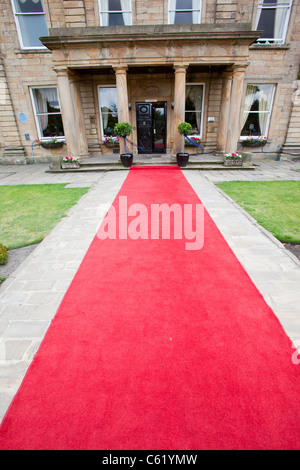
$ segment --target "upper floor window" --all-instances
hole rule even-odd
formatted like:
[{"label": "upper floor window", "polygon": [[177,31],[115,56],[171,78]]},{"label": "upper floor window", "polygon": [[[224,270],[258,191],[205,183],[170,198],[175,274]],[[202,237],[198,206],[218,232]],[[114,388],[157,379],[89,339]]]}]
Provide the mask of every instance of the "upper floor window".
[{"label": "upper floor window", "polygon": [[169,0],[169,24],[199,24],[201,21],[201,6],[202,0]]},{"label": "upper floor window", "polygon": [[101,26],[115,26],[130,25],[132,24],[131,5],[131,0],[99,0],[100,18],[100,22]]},{"label": "upper floor window", "polygon": [[56,87],[45,87],[35,88],[31,88],[31,93],[33,104],[35,117],[38,131],[39,139],[46,140],[55,137],[64,138],[64,133],[60,105]]},{"label": "upper floor window", "polygon": [[258,13],[257,12],[256,29],[258,30],[262,30],[263,32],[261,36],[257,41],[257,43],[270,44],[284,44],[286,36],[290,15],[292,4],[292,0],[259,0]]},{"label": "upper floor window", "polygon": [[48,36],[48,30],[46,21],[44,8],[42,0],[12,0],[13,9],[16,21],[17,28],[21,46],[24,49],[38,48],[37,49],[45,48],[39,39],[39,37]]}]

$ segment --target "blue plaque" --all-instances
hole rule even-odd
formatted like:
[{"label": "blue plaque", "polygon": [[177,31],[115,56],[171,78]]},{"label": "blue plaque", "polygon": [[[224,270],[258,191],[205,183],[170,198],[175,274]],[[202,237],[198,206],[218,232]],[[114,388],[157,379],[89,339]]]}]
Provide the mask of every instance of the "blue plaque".
[{"label": "blue plaque", "polygon": [[19,117],[20,122],[24,124],[28,122],[28,117],[25,113],[21,113],[20,112]]}]

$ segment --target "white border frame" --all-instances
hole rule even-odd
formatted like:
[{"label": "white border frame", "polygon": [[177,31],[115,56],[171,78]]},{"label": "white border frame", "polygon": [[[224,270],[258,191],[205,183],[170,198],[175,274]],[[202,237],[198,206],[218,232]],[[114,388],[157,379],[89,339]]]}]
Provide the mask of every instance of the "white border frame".
[{"label": "white border frame", "polygon": [[[244,100],[243,104],[242,115],[243,117],[244,111],[244,107],[246,96],[247,89],[248,85],[257,86],[271,85],[273,88],[270,106],[270,110],[268,111],[264,111],[264,113],[269,113],[268,119],[266,123],[266,134],[261,134],[262,137],[268,137],[268,133],[270,125],[271,116],[273,109],[274,99],[276,88],[276,84],[272,83],[254,83],[250,82],[246,84],[246,88]],[[246,140],[249,136],[242,136],[240,135],[240,141]],[[242,130],[241,128],[240,130],[240,134],[241,134]],[[254,138],[257,136],[253,136]],[[256,112],[259,113],[259,112],[260,111]]]},{"label": "white border frame", "polygon": [[100,25],[101,27],[105,27],[103,24],[102,14],[105,13],[114,13],[112,12],[121,13],[130,13],[130,19],[131,17],[130,25],[124,25],[126,26],[130,26],[133,24],[132,21],[132,0],[130,0],[130,10],[128,10],[122,11],[124,10],[116,11],[117,10],[110,11],[102,10],[101,5],[101,0],[98,0],[98,5],[100,20]]},{"label": "white border frame", "polygon": [[[11,0],[12,8],[13,13],[17,31],[18,36],[21,49],[24,50],[47,50],[47,47],[43,45],[39,46],[24,46],[22,34],[18,18],[19,14],[16,12],[14,0]],[[32,13],[32,15],[36,15],[41,16],[43,15],[46,21],[47,28],[48,30],[48,27],[45,9],[44,5],[43,0],[41,0],[41,2],[43,9],[43,13]]]},{"label": "white border frame", "polygon": [[[201,125],[200,134],[193,134],[189,137],[197,137],[201,139],[203,138],[203,131],[204,113],[205,95],[205,83],[194,83],[188,82],[185,87],[194,85],[197,86],[203,86],[202,106],[202,108],[201,110],[189,111],[192,112],[201,112]],[[186,100],[186,89],[185,91],[185,102]]]},{"label": "white border frame", "polygon": [[[56,85],[52,85],[44,86],[45,85],[38,86],[34,85],[29,87],[30,93],[33,109],[35,122],[39,140],[46,142],[51,140],[56,137],[58,141],[65,141],[65,136],[61,136],[43,137],[42,135],[42,131],[41,129],[37,111],[36,106],[35,100],[33,92],[34,89],[49,88],[56,88],[57,91],[58,101],[60,108],[60,113],[46,113],[49,114],[58,114],[62,116],[60,101],[59,97],[58,88]],[[62,119],[62,124],[63,122],[63,117]]]},{"label": "white border frame", "polygon": [[199,10],[199,17],[198,15],[199,20],[198,23],[191,23],[194,24],[201,24],[202,20],[202,0],[198,0],[200,5],[199,4],[199,9],[188,9],[184,10],[172,9],[170,7],[170,0],[168,0],[168,24],[176,24],[170,22],[170,13],[172,12],[189,11],[194,12]]},{"label": "white border frame", "polygon": [[[117,91],[117,86],[115,85],[98,85],[97,88],[98,100],[99,112],[100,122],[101,136],[101,140],[103,143],[104,136],[104,132],[103,125],[101,108],[100,95],[99,89],[102,88],[115,88]],[[117,101],[117,105],[118,107],[118,103]]]}]

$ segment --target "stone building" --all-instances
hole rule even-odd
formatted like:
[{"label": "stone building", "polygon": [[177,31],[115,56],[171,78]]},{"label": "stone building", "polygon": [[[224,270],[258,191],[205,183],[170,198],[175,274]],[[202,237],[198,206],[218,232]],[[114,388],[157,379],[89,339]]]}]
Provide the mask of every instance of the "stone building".
[{"label": "stone building", "polygon": [[[131,138],[134,153],[152,153],[173,155],[182,148],[183,138],[178,135],[177,126],[180,121],[190,122],[206,153],[233,152],[241,148],[248,135],[267,137],[267,145],[255,151],[276,152],[279,147],[287,152],[300,153],[300,5],[298,0],[154,0],[150,2],[143,0],[1,0],[0,89],[1,124],[0,135],[0,161],[6,163],[30,161],[34,152],[36,161],[49,161],[66,154],[86,158],[90,156],[104,156],[113,152],[103,143],[111,135],[115,122],[129,121],[133,127]],[[66,143],[61,149],[37,148],[33,141],[50,141],[53,137]]]}]

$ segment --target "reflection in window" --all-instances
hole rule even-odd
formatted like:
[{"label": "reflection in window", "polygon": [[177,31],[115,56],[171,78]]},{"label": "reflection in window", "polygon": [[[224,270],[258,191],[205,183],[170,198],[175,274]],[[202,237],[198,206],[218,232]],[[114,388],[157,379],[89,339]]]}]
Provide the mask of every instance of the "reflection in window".
[{"label": "reflection in window", "polygon": [[201,21],[201,0],[169,0],[169,24],[199,24]]},{"label": "reflection in window", "polygon": [[101,26],[115,26],[130,25],[132,24],[131,17],[131,0],[99,0],[100,10]]},{"label": "reflection in window", "polygon": [[264,32],[256,42],[261,43],[273,44],[271,43],[283,44],[285,41],[288,25],[292,3],[292,0],[259,0],[259,4],[256,25],[256,30]]},{"label": "reflection in window", "polygon": [[34,107],[35,116],[38,129],[39,139],[44,139],[56,137],[63,137],[64,133],[61,113],[57,90],[57,87],[47,87],[43,88],[33,88],[31,89]]},{"label": "reflection in window", "polygon": [[241,137],[250,136],[262,136],[267,137],[274,92],[274,85],[249,85],[247,87],[244,108]]},{"label": "reflection in window", "polygon": [[186,86],[186,91],[185,114],[185,121],[191,124],[193,129],[193,135],[202,136],[202,129],[203,107],[203,99],[204,85],[195,85],[191,84]]},{"label": "reflection in window", "polygon": [[118,121],[117,93],[116,87],[99,87],[99,103],[101,120],[102,130],[102,136],[106,136],[113,135],[113,130],[115,125]]},{"label": "reflection in window", "polygon": [[48,36],[48,32],[42,0],[13,0],[13,9],[15,17],[19,36],[22,48],[45,48],[39,39],[39,37]]}]

